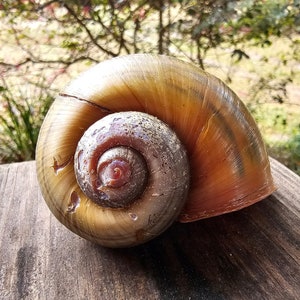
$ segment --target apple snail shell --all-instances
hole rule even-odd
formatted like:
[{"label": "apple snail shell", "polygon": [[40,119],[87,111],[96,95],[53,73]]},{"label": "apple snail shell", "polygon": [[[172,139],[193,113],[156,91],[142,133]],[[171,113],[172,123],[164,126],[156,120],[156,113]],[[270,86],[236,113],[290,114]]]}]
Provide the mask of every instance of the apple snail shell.
[{"label": "apple snail shell", "polygon": [[165,230],[177,219],[182,222],[189,222],[237,210],[250,205],[266,197],[274,191],[268,157],[259,131],[252,117],[238,97],[217,78],[192,65],[170,57],[144,54],[135,54],[112,59],[101,63],[84,72],[59,95],[51,107],[41,128],[36,152],[37,174],[43,195],[48,206],[61,223],[80,236],[108,247],[124,247],[137,245],[153,238]]}]

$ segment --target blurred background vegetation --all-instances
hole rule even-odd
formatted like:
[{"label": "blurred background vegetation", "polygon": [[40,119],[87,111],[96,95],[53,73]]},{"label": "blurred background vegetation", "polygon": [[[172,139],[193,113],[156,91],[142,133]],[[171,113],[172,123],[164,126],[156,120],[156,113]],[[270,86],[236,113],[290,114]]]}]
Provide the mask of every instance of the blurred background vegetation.
[{"label": "blurred background vegetation", "polygon": [[156,53],[170,55],[191,62],[221,78],[235,91],[246,104],[257,121],[271,155],[299,174],[300,168],[300,0],[201,0],[197,1],[171,0],[166,1],[158,0],[133,1],[119,0],[102,1],[98,0],[3,0],[0,5],[0,163],[34,159],[36,141],[43,118],[58,91],[81,72],[92,65],[109,58],[130,53]]}]

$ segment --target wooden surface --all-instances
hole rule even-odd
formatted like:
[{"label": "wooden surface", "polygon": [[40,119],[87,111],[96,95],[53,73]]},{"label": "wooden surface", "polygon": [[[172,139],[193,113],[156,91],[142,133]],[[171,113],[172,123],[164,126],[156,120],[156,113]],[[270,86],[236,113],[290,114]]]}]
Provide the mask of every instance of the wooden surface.
[{"label": "wooden surface", "polygon": [[263,201],[241,211],[188,224],[175,224],[161,236],[146,244],[130,249],[106,249],[86,241],[67,230],[51,214],[43,200],[36,179],[34,161],[0,166],[0,299],[166,299],[300,299],[300,178],[277,162],[272,160],[273,174],[279,190]]}]

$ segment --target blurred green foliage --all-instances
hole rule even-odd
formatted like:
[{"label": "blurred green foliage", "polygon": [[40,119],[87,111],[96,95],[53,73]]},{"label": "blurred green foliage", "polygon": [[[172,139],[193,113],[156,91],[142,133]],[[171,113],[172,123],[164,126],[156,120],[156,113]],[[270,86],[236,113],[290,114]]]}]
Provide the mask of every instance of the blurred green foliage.
[{"label": "blurred green foliage", "polygon": [[37,88],[33,94],[35,99],[35,104],[28,99],[28,95],[24,95],[22,91],[12,93],[10,89],[6,86],[0,86],[0,97],[3,111],[0,117],[0,161],[7,162],[13,162],[18,161],[31,160],[35,158],[35,151],[38,135],[43,119],[53,100],[52,95],[48,94],[43,90],[39,90],[36,94]]}]

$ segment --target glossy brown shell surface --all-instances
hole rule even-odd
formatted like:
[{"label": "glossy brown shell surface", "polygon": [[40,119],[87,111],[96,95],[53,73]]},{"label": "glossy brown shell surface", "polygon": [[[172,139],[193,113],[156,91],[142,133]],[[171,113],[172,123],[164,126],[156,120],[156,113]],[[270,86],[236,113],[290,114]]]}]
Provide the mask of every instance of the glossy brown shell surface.
[{"label": "glossy brown shell surface", "polygon": [[[92,236],[91,240],[97,241],[97,230],[110,230],[95,214],[94,205],[87,202],[80,194],[74,173],[73,160],[78,142],[86,129],[99,119],[111,113],[125,111],[140,111],[154,116],[166,123],[174,130],[186,149],[189,159],[191,178],[190,189],[187,202],[180,215],[180,221],[187,222],[218,215],[243,208],[264,198],[274,191],[268,157],[259,131],[252,117],[238,97],[217,78],[190,64],[169,57],[139,54],[116,58],[99,64],[84,73],[75,80],[59,95],[49,111],[41,130],[37,148],[37,172],[43,195],[50,209],[63,224],[83,237]],[[103,214],[113,223],[118,221],[118,213],[113,216],[109,210],[101,209]],[[84,224],[84,216],[92,214],[99,224]],[[141,231],[135,235],[137,239],[145,233]],[[80,213],[79,205],[85,211]],[[122,230],[122,223],[116,230]],[[154,222],[154,218],[147,222]],[[65,213],[69,210],[74,213]]]}]

